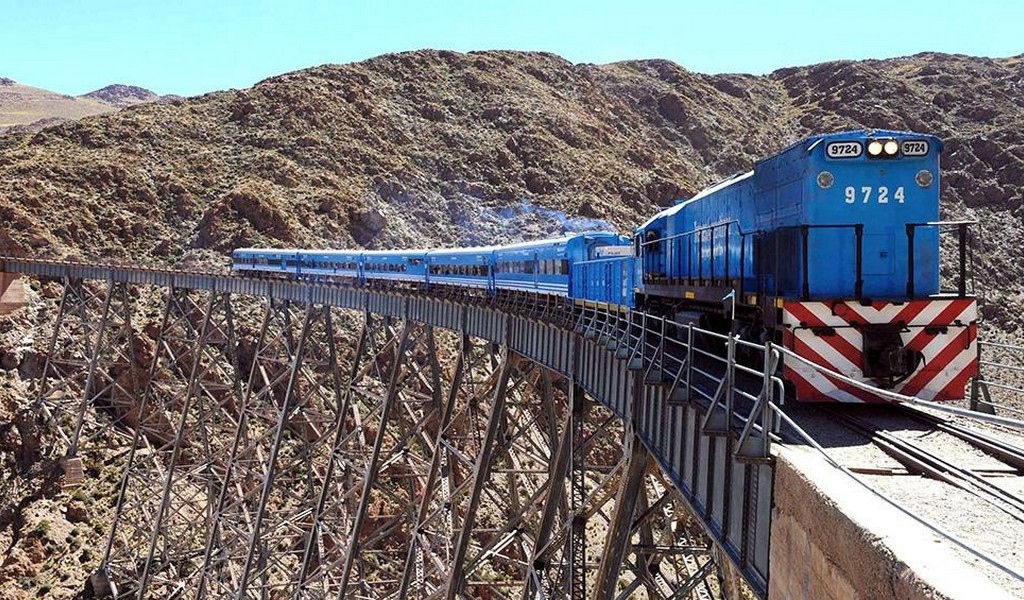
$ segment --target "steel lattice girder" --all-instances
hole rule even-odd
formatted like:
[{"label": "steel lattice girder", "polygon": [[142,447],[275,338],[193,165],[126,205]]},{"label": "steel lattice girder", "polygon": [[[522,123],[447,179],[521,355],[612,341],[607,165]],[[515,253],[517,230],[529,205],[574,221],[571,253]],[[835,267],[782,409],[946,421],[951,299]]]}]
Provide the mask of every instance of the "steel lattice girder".
[{"label": "steel lattice girder", "polygon": [[167,294],[162,324],[157,335],[146,388],[139,403],[141,415],[123,471],[119,499],[103,560],[118,581],[138,581],[138,591],[122,586],[121,593],[142,596],[170,595],[173,590],[188,586],[198,572],[211,514],[218,477],[213,459],[224,451],[235,421],[239,390],[233,357],[235,344],[229,295],[205,293],[205,299],[187,290],[173,289]]},{"label": "steel lattice girder", "polygon": [[[122,426],[137,450],[128,461],[105,564],[142,596],[181,594],[190,597],[289,595],[297,597],[585,597],[601,584],[605,591],[632,585],[653,597],[685,597],[718,569],[698,560],[670,567],[667,559],[695,548],[693,555],[707,556],[700,543],[680,543],[683,500],[667,498],[669,486],[647,476],[642,499],[630,510],[620,489],[629,485],[635,440],[621,453],[623,434],[616,417],[588,399],[580,385],[512,351],[462,336],[461,351],[446,357],[430,327],[366,315],[347,381],[339,372],[331,308],[269,300],[260,341],[244,387],[229,350],[230,313],[227,294],[210,294],[205,313],[186,291],[171,291],[149,372],[170,371],[178,383],[146,380],[137,424]],[[54,346],[75,319],[100,323],[78,345],[88,349],[87,382],[81,385],[79,412],[95,405],[96,391],[124,393],[131,389],[110,375],[127,365],[137,373],[126,287],[66,301],[73,310],[62,310]],[[557,339],[561,370],[566,356],[591,356],[553,330],[533,340],[515,332],[532,324],[516,318],[509,333],[533,344],[531,353],[544,354],[543,338]],[[590,532],[610,525],[618,530],[615,547]],[[78,435],[83,447],[104,441],[98,435]],[[130,541],[149,536],[144,555]],[[140,491],[146,481],[157,482],[160,493]],[[613,555],[623,556],[622,570],[609,564]],[[592,358],[588,358],[583,372],[593,381]],[[648,509],[673,507],[654,519]],[[637,509],[646,516],[633,526]],[[466,381],[483,381],[472,391]],[[187,376],[180,365],[192,361]]]}]

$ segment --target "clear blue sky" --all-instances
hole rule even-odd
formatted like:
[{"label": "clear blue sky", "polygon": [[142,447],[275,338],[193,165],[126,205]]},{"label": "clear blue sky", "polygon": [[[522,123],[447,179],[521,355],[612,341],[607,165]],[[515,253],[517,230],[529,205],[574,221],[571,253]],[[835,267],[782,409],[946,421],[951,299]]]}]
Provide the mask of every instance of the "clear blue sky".
[{"label": "clear blue sky", "polygon": [[461,51],[495,49],[546,50],[576,62],[606,63],[625,59],[666,58],[694,71],[766,73],[778,68],[841,59],[885,58],[929,50],[998,57],[1024,53],[1024,0],[796,0],[792,1],[660,0],[475,0],[0,0],[0,76],[63,93],[80,94],[114,82],[140,85],[161,93],[189,95],[222,89],[248,87],[264,77],[316,65],[357,61],[384,53],[423,48],[441,48]]}]

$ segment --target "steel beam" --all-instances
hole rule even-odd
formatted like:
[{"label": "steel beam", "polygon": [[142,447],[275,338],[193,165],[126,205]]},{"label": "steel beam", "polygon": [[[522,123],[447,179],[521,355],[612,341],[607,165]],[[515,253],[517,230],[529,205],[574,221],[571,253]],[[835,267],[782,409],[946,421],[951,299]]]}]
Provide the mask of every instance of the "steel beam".
[{"label": "steel beam", "polygon": [[[466,335],[462,335],[451,384],[447,398],[441,413],[436,435],[433,445],[433,456],[420,501],[415,524],[412,533],[398,596],[402,600],[408,597],[410,586],[414,583],[417,592],[423,597],[428,591],[425,573],[425,561],[423,553],[431,551],[429,541],[423,540],[427,535],[426,528],[430,526],[433,492],[440,478],[446,479],[441,490],[441,504],[447,508],[446,512],[451,510],[450,486],[447,480],[450,468],[445,438],[449,431],[462,384],[466,376],[467,364],[471,360],[472,346],[471,339]],[[445,545],[445,561],[450,560],[451,520],[449,512],[444,522],[446,526],[442,534]]]},{"label": "steel beam", "polygon": [[290,367],[295,357],[294,318],[292,303],[269,299],[266,304],[263,321],[243,400],[240,406],[232,442],[218,488],[219,494],[206,543],[202,571],[196,593],[196,598],[237,596],[243,588],[243,572],[239,565],[248,555],[248,543],[254,534],[253,520],[259,506],[259,498],[254,498],[254,492],[261,491],[265,473],[261,466],[272,442],[274,428],[268,426],[264,416],[269,411],[274,415],[285,391],[282,387],[289,379]]},{"label": "steel beam", "polygon": [[627,448],[629,455],[624,480],[620,485],[616,499],[614,516],[606,536],[595,584],[595,599],[600,600],[612,600],[615,596],[617,582],[632,531],[632,522],[636,507],[636,500],[640,492],[648,461],[648,452],[641,442],[634,436],[628,441]]},{"label": "steel beam", "polygon": [[454,600],[461,591],[465,583],[464,563],[471,533],[475,523],[476,515],[483,490],[491,465],[491,456],[504,414],[507,386],[513,367],[513,362],[509,354],[505,353],[502,360],[498,385],[495,389],[486,431],[481,442],[480,450],[475,463],[473,475],[473,482],[464,516],[461,530],[453,549],[452,570],[446,593],[447,600]]},{"label": "steel beam", "polygon": [[338,600],[345,600],[352,569],[356,556],[360,550],[359,538],[369,505],[374,483],[378,475],[381,451],[386,435],[390,415],[398,395],[402,360],[406,350],[409,334],[409,325],[406,323],[400,336],[395,360],[392,366],[388,387],[371,455],[365,472],[363,490],[354,516],[347,550],[343,564],[338,587]]}]

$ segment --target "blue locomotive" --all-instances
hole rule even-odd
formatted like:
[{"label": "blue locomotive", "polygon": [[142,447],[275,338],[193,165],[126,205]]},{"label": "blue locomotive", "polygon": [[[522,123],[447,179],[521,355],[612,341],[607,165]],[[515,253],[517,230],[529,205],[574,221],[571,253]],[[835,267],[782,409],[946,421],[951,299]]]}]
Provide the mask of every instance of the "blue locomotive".
[{"label": "blue locomotive", "polygon": [[643,294],[656,298],[684,298],[687,292],[699,300],[713,300],[734,289],[748,305],[756,305],[755,293],[767,298],[832,299],[902,299],[938,293],[938,232],[932,225],[939,217],[939,159],[942,143],[934,136],[888,131],[838,133],[811,137],[757,163],[753,171],[734,177],[655,215],[637,230],[637,248],[643,275]]},{"label": "blue locomotive", "polygon": [[[852,378],[928,399],[962,398],[965,382],[976,372],[976,303],[966,293],[964,256],[966,224],[958,224],[961,257],[959,287],[951,293],[941,293],[939,279],[939,164],[942,143],[932,135],[876,130],[843,132],[809,137],[755,164],[753,171],[728,179],[653,216],[635,231],[638,276],[637,305],[714,329],[738,329],[748,338],[779,341],[812,363]],[[795,360],[783,368],[800,400],[877,401],[876,397]]]},{"label": "blue locomotive", "polygon": [[[939,206],[939,158],[943,144],[934,136],[874,129],[812,136],[756,163],[752,172],[732,177],[662,211],[637,228],[632,239],[609,232],[593,232],[505,246],[451,249],[380,251],[328,251],[241,249],[234,252],[234,269],[284,276],[345,281],[360,285],[412,286],[430,291],[475,295],[540,294],[620,311],[635,307],[715,330],[736,331],[749,340],[781,342],[808,362],[849,377],[928,399],[962,398],[965,383],[977,371],[975,299],[966,293],[965,224],[958,224],[960,251],[960,286],[950,294],[939,289]],[[784,372],[800,400],[866,402],[879,399],[800,361],[784,364]]]}]

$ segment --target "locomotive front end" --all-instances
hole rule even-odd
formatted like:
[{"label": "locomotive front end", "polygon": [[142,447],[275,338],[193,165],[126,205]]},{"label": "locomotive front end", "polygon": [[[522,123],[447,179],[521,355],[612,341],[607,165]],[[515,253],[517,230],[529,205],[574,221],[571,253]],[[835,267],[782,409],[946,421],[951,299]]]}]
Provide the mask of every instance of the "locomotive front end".
[{"label": "locomotive front end", "polygon": [[[977,311],[975,299],[967,294],[964,225],[939,223],[939,158],[942,143],[935,137],[902,132],[870,131],[835,134],[810,139],[802,149],[804,159],[801,225],[790,229],[799,253],[789,266],[798,274],[780,307],[784,344],[804,360],[786,360],[785,375],[794,383],[799,400],[819,401],[882,402],[881,396],[828,375],[829,371],[885,389],[930,400],[962,399],[966,382],[977,372]],[[940,285],[940,230],[949,225],[956,227],[961,260],[955,287],[945,290]]]}]

